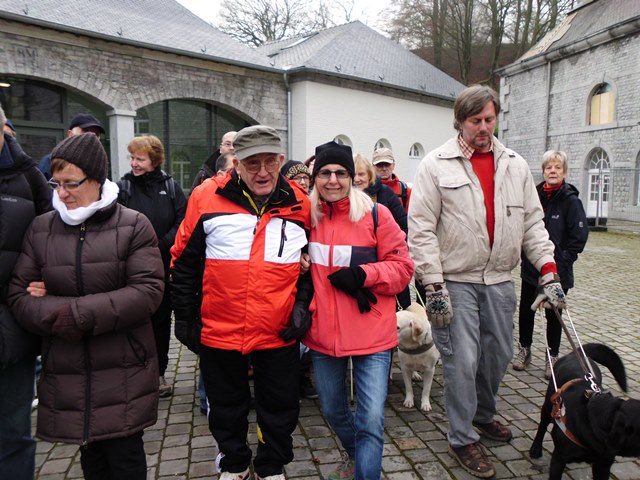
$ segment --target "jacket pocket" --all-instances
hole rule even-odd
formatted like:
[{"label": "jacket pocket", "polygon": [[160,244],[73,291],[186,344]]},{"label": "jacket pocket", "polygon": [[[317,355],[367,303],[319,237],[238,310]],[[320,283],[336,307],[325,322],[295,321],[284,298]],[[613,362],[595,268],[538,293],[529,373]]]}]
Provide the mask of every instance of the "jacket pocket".
[{"label": "jacket pocket", "polygon": [[141,365],[146,367],[148,363],[148,358],[146,350],[141,342],[129,331],[126,336],[128,343],[131,348],[132,352],[137,364]]},{"label": "jacket pocket", "polygon": [[432,333],[434,342],[438,350],[442,354],[440,355],[449,356],[453,355],[453,351],[451,343],[450,333],[450,329],[448,325],[441,328],[432,328]]}]

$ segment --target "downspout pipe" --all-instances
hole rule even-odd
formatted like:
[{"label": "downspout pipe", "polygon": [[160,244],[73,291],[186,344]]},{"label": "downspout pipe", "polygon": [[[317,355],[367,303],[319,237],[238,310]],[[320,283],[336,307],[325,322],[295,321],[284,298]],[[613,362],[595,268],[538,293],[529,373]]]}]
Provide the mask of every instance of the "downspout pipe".
[{"label": "downspout pipe", "polygon": [[285,70],[283,76],[285,86],[287,93],[287,157],[285,161],[292,160],[292,121],[291,102],[292,104],[291,95],[291,90],[287,71]]}]

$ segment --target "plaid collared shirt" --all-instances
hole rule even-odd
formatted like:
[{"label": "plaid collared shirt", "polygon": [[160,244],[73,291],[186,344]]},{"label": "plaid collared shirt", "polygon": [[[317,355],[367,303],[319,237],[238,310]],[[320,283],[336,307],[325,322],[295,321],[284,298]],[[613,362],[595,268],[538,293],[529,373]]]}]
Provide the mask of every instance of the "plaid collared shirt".
[{"label": "plaid collared shirt", "polygon": [[[472,156],[475,151],[475,149],[471,147],[468,143],[464,141],[461,134],[459,134],[457,138],[460,147],[463,154],[467,159],[471,159]],[[492,141],[490,146],[489,151],[493,151],[494,146]]]}]

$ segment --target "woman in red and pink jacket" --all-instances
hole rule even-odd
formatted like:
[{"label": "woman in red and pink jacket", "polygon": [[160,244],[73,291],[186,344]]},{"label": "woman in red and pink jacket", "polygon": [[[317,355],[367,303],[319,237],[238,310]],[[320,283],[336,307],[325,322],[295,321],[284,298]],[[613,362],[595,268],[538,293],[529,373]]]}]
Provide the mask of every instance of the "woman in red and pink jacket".
[{"label": "woman in red and pink jacket", "polygon": [[[397,346],[395,295],[404,289],[411,280],[414,269],[403,233],[386,207],[376,204],[364,193],[353,187],[354,163],[350,147],[330,142],[316,148],[316,155],[313,173],[315,186],[310,196],[312,221],[309,251],[315,293],[310,308],[313,322],[303,342],[311,349],[316,379],[323,414],[338,436],[349,457],[328,478],[380,479],[383,443],[384,404],[387,392],[387,378],[391,360],[391,349]],[[348,358],[352,357],[358,401],[354,417],[347,400],[345,381]]]}]

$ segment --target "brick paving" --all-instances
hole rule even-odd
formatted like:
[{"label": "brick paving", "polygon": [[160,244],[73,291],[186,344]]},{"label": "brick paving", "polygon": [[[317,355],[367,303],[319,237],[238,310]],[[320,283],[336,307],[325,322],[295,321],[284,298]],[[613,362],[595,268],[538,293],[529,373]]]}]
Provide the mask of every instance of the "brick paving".
[{"label": "brick paving", "polygon": [[[598,341],[614,347],[625,363],[629,382],[629,396],[640,399],[640,334],[637,329],[640,324],[640,236],[593,231],[584,253],[576,265],[576,288],[569,293],[569,308],[582,342]],[[171,347],[167,379],[174,383],[175,395],[160,401],[157,423],[145,431],[144,437],[149,469],[147,479],[217,479],[213,464],[218,451],[208,429],[206,418],[199,411],[196,388],[198,358],[174,340]],[[403,383],[399,367],[395,364],[385,414],[385,441],[382,478],[392,480],[427,479],[471,479],[447,453],[447,418],[444,412],[441,367],[437,367],[432,392],[433,411],[425,414],[417,409],[403,407]],[[498,479],[546,479],[548,475],[549,449],[552,445],[550,435],[546,436],[544,456],[532,462],[527,453],[534,435],[545,388],[542,322],[537,322],[534,337],[534,358],[526,372],[515,372],[510,367],[500,389],[499,415],[513,429],[514,437],[507,445],[482,439],[495,464]],[[294,434],[295,459],[286,468],[286,478],[304,480],[324,478],[341,460],[337,441],[320,413],[318,400],[301,401],[299,424]],[[82,478],[77,446],[38,441],[36,456],[37,479],[45,480]],[[612,478],[619,480],[640,480],[640,459],[619,459],[612,469]],[[569,468],[564,478],[575,480],[591,478],[589,465],[577,463]],[[621,394],[610,375],[605,369],[605,385],[617,394]],[[255,420],[250,425],[249,443],[255,448],[257,441]],[[561,353],[568,351],[568,341],[563,337]],[[414,384],[417,400],[421,386]]]}]

